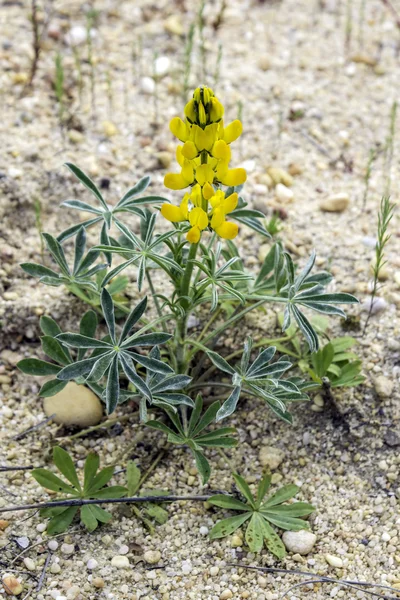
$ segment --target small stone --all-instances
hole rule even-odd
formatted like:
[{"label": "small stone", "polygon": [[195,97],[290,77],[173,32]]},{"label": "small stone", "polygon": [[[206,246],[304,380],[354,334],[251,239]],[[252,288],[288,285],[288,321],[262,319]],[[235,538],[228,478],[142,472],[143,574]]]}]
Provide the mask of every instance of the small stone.
[{"label": "small stone", "polygon": [[293,183],[293,177],[283,169],[276,167],[271,167],[267,169],[267,173],[270,177],[274,185],[282,184],[287,187],[291,187]]},{"label": "small stone", "polygon": [[4,292],[3,297],[4,300],[9,301],[13,301],[18,300],[19,296],[17,292]]},{"label": "small stone", "polygon": [[94,393],[83,385],[79,385],[74,382],[69,382],[64,389],[51,397],[45,398],[43,403],[46,416],[56,415],[53,419],[55,423],[69,426],[74,425],[82,427],[87,427],[98,424],[101,420],[103,413],[103,408],[101,402]]},{"label": "small stone", "polygon": [[182,562],[182,572],[184,575],[188,575],[191,573],[192,569],[192,565],[190,560],[186,560]]},{"label": "small stone", "polygon": [[116,126],[110,121],[103,121],[102,124],[102,128],[104,133],[108,138],[112,137],[118,133],[118,130]]},{"label": "small stone", "polygon": [[25,565],[26,568],[30,571],[35,571],[36,569],[36,565],[34,561],[30,558],[29,557],[25,557],[23,561]]},{"label": "small stone", "polygon": [[83,134],[76,130],[72,129],[68,131],[68,137],[71,142],[75,144],[79,144],[83,142],[84,140],[85,139]]},{"label": "small stone", "polygon": [[377,314],[385,310],[387,306],[386,301],[382,298],[376,296],[373,300],[370,296],[362,303],[361,308],[361,312],[370,312],[371,309],[371,314]]},{"label": "small stone", "polygon": [[12,595],[17,596],[21,594],[23,590],[23,585],[12,575],[7,575],[3,577],[2,581],[5,591],[7,595]]},{"label": "small stone", "polygon": [[284,452],[281,449],[270,446],[265,446],[260,449],[259,454],[259,459],[262,466],[267,466],[272,470],[277,469],[283,460],[285,456]]},{"label": "small stone", "polygon": [[48,544],[48,548],[53,552],[57,550],[59,544],[58,543],[56,540],[50,540]]},{"label": "small stone", "polygon": [[393,392],[394,386],[393,381],[382,375],[376,377],[374,381],[375,390],[380,398],[387,398],[391,396]]},{"label": "small stone", "polygon": [[13,83],[16,85],[22,84],[26,84],[28,82],[29,78],[27,73],[23,72],[16,72],[18,73],[14,73],[12,77]]},{"label": "small stone", "polygon": [[119,554],[121,555],[125,555],[129,553],[129,547],[125,544],[121,546],[120,546],[119,550]]},{"label": "small stone", "polygon": [[143,557],[146,563],[150,564],[154,564],[158,563],[161,559],[161,552],[157,550],[149,550],[144,553]]},{"label": "small stone", "polygon": [[200,527],[199,531],[200,535],[205,536],[209,533],[209,531],[208,527],[204,526],[203,526],[201,527]]},{"label": "small stone", "polygon": [[9,525],[9,521],[2,519],[0,519],[0,531],[4,531]]},{"label": "small stone", "polygon": [[53,563],[50,568],[50,572],[53,574],[57,574],[61,572],[61,567],[59,563]]},{"label": "small stone", "polygon": [[25,536],[22,536],[15,539],[19,547],[23,549],[27,549],[29,547],[30,543],[30,542],[29,538]]},{"label": "small stone", "polygon": [[315,534],[307,530],[301,530],[299,531],[286,531],[283,533],[282,540],[285,546],[288,551],[302,556],[306,555],[310,553],[316,542],[317,538]]},{"label": "small stone", "polygon": [[230,591],[232,590],[227,589],[222,592],[219,597],[220,599],[221,600],[228,600],[232,598],[233,598],[233,593]]},{"label": "small stone", "polygon": [[292,176],[297,176],[302,174],[303,173],[303,169],[299,164],[295,163],[291,163],[288,168],[288,173]]},{"label": "small stone", "polygon": [[181,17],[180,15],[170,15],[164,22],[164,30],[168,33],[179,36],[181,36],[184,34],[184,30]]},{"label": "small stone", "polygon": [[243,540],[239,535],[235,534],[233,534],[231,540],[231,547],[233,547],[234,548],[243,546]]},{"label": "small stone", "polygon": [[330,554],[326,554],[325,556],[326,562],[330,565],[335,568],[342,568],[343,566],[343,562],[341,558]]},{"label": "small stone", "polygon": [[11,384],[12,380],[10,376],[6,375],[0,375],[0,384]]},{"label": "small stone", "polygon": [[81,591],[80,587],[76,586],[72,586],[68,589],[66,594],[67,600],[76,600],[81,593]]},{"label": "small stone", "polygon": [[218,566],[214,566],[210,568],[210,574],[211,576],[215,576],[218,575],[219,571],[219,567]]},{"label": "small stone", "polygon": [[389,533],[385,532],[384,532],[381,537],[382,541],[387,542],[389,542],[391,539],[391,537]]},{"label": "small stone", "polygon": [[356,53],[358,54],[354,54],[351,58],[351,61],[355,63],[359,63],[364,64],[368,66],[375,67],[377,64],[377,60],[375,57],[362,53]]},{"label": "small stone", "polygon": [[158,56],[154,62],[154,71],[156,76],[161,77],[167,74],[170,68],[170,59],[166,56]]},{"label": "small stone", "polygon": [[150,77],[143,77],[140,81],[140,87],[142,92],[150,95],[154,94],[155,90],[155,80]]},{"label": "small stone", "polygon": [[325,212],[339,213],[344,211],[348,208],[350,201],[348,194],[344,193],[339,193],[332,195],[325,200],[320,203],[320,209]]},{"label": "small stone", "polygon": [[101,577],[97,577],[92,580],[92,585],[98,589],[103,589],[105,584],[104,581]]},{"label": "small stone", "polygon": [[171,153],[167,151],[160,151],[155,155],[160,165],[164,168],[168,168],[170,166],[173,157]]},{"label": "small stone", "polygon": [[8,419],[12,419],[12,418],[14,414],[11,408],[7,406],[4,406],[2,409],[2,413],[5,418]]},{"label": "small stone", "polygon": [[262,56],[258,61],[258,66],[262,71],[266,71],[270,69],[271,67],[271,62],[268,56]]},{"label": "small stone", "polygon": [[287,187],[283,184],[279,183],[280,184],[277,184],[275,189],[276,197],[278,200],[284,203],[290,203],[292,202],[294,198],[294,194],[292,190]]},{"label": "small stone", "polygon": [[258,255],[258,259],[260,263],[263,263],[265,259],[271,248],[272,247],[268,244],[262,244],[259,248]]},{"label": "small stone", "polygon": [[92,558],[87,561],[87,567],[89,570],[93,570],[97,568],[98,567],[98,563],[96,559],[95,559]]},{"label": "small stone", "polygon": [[74,553],[75,549],[75,548],[74,544],[70,544],[64,543],[61,546],[61,552],[66,555],[70,555]]},{"label": "small stone", "polygon": [[117,555],[112,558],[111,563],[112,566],[117,568],[120,569],[124,569],[129,567],[130,563],[128,557],[123,555]]},{"label": "small stone", "polygon": [[65,40],[68,45],[73,47],[81,45],[87,41],[87,28],[80,25],[77,25],[72,27],[66,35]]}]

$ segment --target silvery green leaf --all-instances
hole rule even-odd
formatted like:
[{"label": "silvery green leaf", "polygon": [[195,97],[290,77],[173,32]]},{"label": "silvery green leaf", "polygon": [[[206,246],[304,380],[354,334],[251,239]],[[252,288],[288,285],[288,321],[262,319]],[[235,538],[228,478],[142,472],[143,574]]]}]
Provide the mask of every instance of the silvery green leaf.
[{"label": "silvery green leaf", "polygon": [[51,269],[39,264],[33,263],[23,263],[19,265],[25,272],[34,277],[45,277],[58,278],[58,274]]},{"label": "silvery green leaf", "polygon": [[34,358],[29,358],[21,360],[17,364],[17,368],[26,374],[38,376],[53,375],[58,374],[61,370],[59,365],[58,365]]},{"label": "silvery green leaf", "polygon": [[69,333],[63,333],[58,335],[56,339],[57,339],[67,346],[78,348],[100,348],[109,349],[113,345],[109,343],[102,340],[98,340],[81,334]]},{"label": "silvery green leaf", "polygon": [[53,379],[44,383],[39,392],[39,397],[49,397],[53,396],[64,389],[68,382],[66,381],[61,381],[57,379]]},{"label": "silvery green leaf", "polygon": [[195,458],[196,466],[201,476],[203,485],[207,483],[209,479],[211,473],[211,469],[209,463],[205,457],[202,452],[196,451],[192,451]]},{"label": "silvery green leaf", "polygon": [[126,352],[127,355],[133,359],[137,363],[152,371],[159,373],[165,374],[174,373],[173,369],[166,363],[147,356],[144,356],[134,352]]},{"label": "silvery green leaf", "polygon": [[304,268],[300,274],[295,278],[294,287],[295,285],[295,291],[298,292],[306,279],[309,275],[315,263],[316,255],[315,251],[314,249]]},{"label": "silvery green leaf", "polygon": [[250,358],[253,344],[253,340],[249,335],[246,339],[244,344],[244,348],[241,360],[241,364],[240,368],[243,375],[247,371]]},{"label": "silvery green leaf", "polygon": [[96,218],[85,221],[71,227],[63,231],[57,238],[58,242],[62,242],[76,234],[76,233],[82,226],[86,228],[85,229],[103,220],[103,217],[96,217]]},{"label": "silvery green leaf", "polygon": [[227,373],[231,375],[235,375],[235,370],[229,364],[226,360],[217,353],[213,351],[209,350],[208,352],[207,350],[207,355],[216,367],[220,369],[222,371]]},{"label": "silvery green leaf", "polygon": [[98,323],[97,314],[92,310],[88,310],[83,316],[80,322],[80,334],[89,337],[94,337]]},{"label": "silvery green leaf", "polygon": [[79,361],[66,366],[57,373],[57,378],[63,381],[68,381],[79,377],[83,377],[87,375],[91,370],[93,366],[98,359],[98,357],[90,357],[90,358]]},{"label": "silvery green leaf", "polygon": [[62,285],[63,283],[68,284],[68,281],[59,277],[58,278],[45,276],[40,278],[40,282],[53,287],[58,287]]},{"label": "silvery green leaf", "polygon": [[98,359],[94,365],[87,378],[94,381],[99,381],[104,375],[116,355],[117,354],[113,351],[101,355]]},{"label": "silvery green leaf", "polygon": [[77,271],[77,275],[84,275],[84,274],[92,276],[96,272],[102,268],[106,268],[105,264],[95,266],[96,271],[92,271],[88,272],[87,271],[100,255],[100,252],[92,249],[90,249],[85,257],[79,265],[79,267]]},{"label": "silvery green leaf", "polygon": [[146,261],[145,257],[142,257],[139,262],[138,266],[137,279],[137,284],[139,292],[141,291],[146,271]]},{"label": "silvery green leaf", "polygon": [[62,203],[62,207],[63,206],[70,208],[76,208],[76,209],[100,215],[104,214],[103,213],[102,211],[84,202],[76,200],[67,200]]},{"label": "silvery green leaf", "polygon": [[202,410],[203,406],[203,402],[202,398],[200,394],[198,394],[195,401],[195,405],[190,417],[188,428],[189,432],[191,436],[193,435],[193,431],[197,424],[199,420]]},{"label": "silvery green leaf", "polygon": [[127,339],[121,344],[121,348],[127,349],[128,348],[138,346],[151,346],[163,344],[171,339],[172,335],[167,333],[153,333],[140,335],[140,331]]},{"label": "silvery green leaf", "polygon": [[146,190],[146,189],[150,183],[151,179],[149,176],[145,176],[140,179],[138,183],[133,186],[119,201],[117,205],[118,206],[124,205],[130,200],[141,193]]},{"label": "silvery green leaf", "polygon": [[78,167],[72,163],[67,162],[65,165],[83,184],[86,188],[94,194],[96,198],[100,201],[103,206],[105,210],[109,210],[104,200],[102,195],[92,180]]},{"label": "silvery green leaf", "polygon": [[[110,246],[109,236],[108,235],[107,226],[106,222],[104,222],[100,234],[100,240],[101,244],[106,246]],[[110,252],[104,252],[104,255],[106,259],[108,266],[111,266],[112,258],[112,256]]]},{"label": "silvery green leaf", "polygon": [[170,376],[163,379],[163,380],[151,389],[154,393],[170,391],[174,391],[181,390],[188,386],[193,379],[189,376],[177,374],[174,374]]},{"label": "silvery green leaf", "polygon": [[44,353],[52,359],[58,363],[65,366],[71,363],[71,359],[59,341],[55,337],[45,335],[41,337],[41,342]]},{"label": "silvery green leaf", "polygon": [[47,233],[42,233],[42,237],[44,238],[46,245],[49,251],[65,276],[69,277],[71,273],[66,260],[64,252],[60,244],[54,237]]},{"label": "silvery green leaf", "polygon": [[126,357],[126,353],[121,353],[119,356],[120,362],[125,374],[138,390],[144,396],[150,401],[152,400],[152,395],[150,390],[146,384],[136,372],[133,364],[131,359]]},{"label": "silvery green leaf", "polygon": [[193,400],[185,394],[179,393],[169,393],[155,392],[152,388],[153,399],[160,399],[169,404],[174,405],[184,405],[188,406],[192,408],[194,404]]},{"label": "silvery green leaf", "polygon": [[319,346],[318,336],[311,324],[304,315],[297,307],[296,305],[292,304],[291,307],[291,311],[299,327],[303,333],[306,339],[309,346],[311,352],[317,351]]},{"label": "silvery green leaf", "polygon": [[40,319],[40,327],[43,333],[48,336],[54,337],[60,333],[62,332],[55,320],[50,317],[46,315],[43,315]]},{"label": "silvery green leaf", "polygon": [[109,369],[106,388],[106,402],[107,414],[112,413],[115,409],[118,403],[119,397],[119,380],[118,359],[116,355],[113,360]]},{"label": "silvery green leaf", "polygon": [[245,522],[252,517],[252,512],[246,512],[246,513],[227,518],[217,522],[213,527],[209,534],[211,539],[217,539],[225,537],[233,533]]},{"label": "silvery green leaf", "polygon": [[75,240],[75,254],[74,259],[73,274],[76,274],[78,270],[82,260],[85,251],[86,245],[86,232],[84,227],[81,227],[79,230]]},{"label": "silvery green leaf", "polygon": [[130,265],[136,261],[138,257],[134,257],[112,269],[104,278],[101,283],[102,287],[106,286],[112,279]]},{"label": "silvery green leaf", "polygon": [[140,206],[148,204],[156,204],[163,203],[168,201],[167,199],[160,196],[153,195],[155,196],[146,196],[131,200],[129,200],[122,204],[118,203],[116,207],[113,212],[115,213],[125,211]]},{"label": "silvery green leaf", "polygon": [[101,294],[101,304],[103,315],[105,319],[111,340],[114,345],[116,343],[115,332],[115,323],[114,304],[111,296],[106,288],[103,288]]},{"label": "silvery green leaf", "polygon": [[135,324],[140,320],[146,309],[147,305],[147,296],[141,300],[137,306],[133,308],[126,320],[119,339],[119,344],[120,346],[129,334]]},{"label": "silvery green leaf", "polygon": [[144,248],[144,244],[140,238],[126,226],[118,219],[115,219],[115,223],[118,228],[133,244],[139,250]]},{"label": "silvery green leaf", "polygon": [[202,431],[212,422],[214,421],[220,407],[219,400],[210,405],[204,414],[199,420],[196,425],[191,432],[191,436],[194,438]]},{"label": "silvery green leaf", "polygon": [[[247,376],[250,376],[271,361],[275,354],[276,350],[275,346],[272,346],[262,351],[261,351],[248,370],[246,371],[247,365],[241,368],[245,372]],[[248,365],[248,360],[247,363]]]},{"label": "silvery green leaf", "polygon": [[245,217],[237,216],[234,215],[234,211],[229,215],[240,223],[245,225],[258,233],[264,237],[269,239],[272,237],[269,233],[262,225],[257,219]]}]

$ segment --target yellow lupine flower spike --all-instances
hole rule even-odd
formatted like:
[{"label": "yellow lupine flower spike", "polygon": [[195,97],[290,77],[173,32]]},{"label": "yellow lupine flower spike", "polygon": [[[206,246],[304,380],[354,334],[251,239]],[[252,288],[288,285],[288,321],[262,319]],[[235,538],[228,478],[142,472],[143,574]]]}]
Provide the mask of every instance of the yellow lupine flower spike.
[{"label": "yellow lupine flower spike", "polygon": [[165,203],[160,210],[166,219],[173,222],[188,222],[190,228],[186,236],[190,243],[198,243],[203,230],[210,228],[224,239],[232,239],[238,234],[238,225],[226,221],[226,216],[236,208],[238,201],[238,194],[232,194],[227,198],[222,190],[218,189],[220,185],[233,186],[241,185],[247,179],[246,171],[241,168],[230,169],[231,152],[230,145],[242,134],[242,123],[237,119],[225,127],[223,119],[224,107],[209,87],[199,87],[193,92],[193,97],[184,108],[185,122],[175,116],[170,123],[170,130],[184,145],[177,148],[176,158],[181,170],[177,173],[166,173],[163,184],[170,189],[177,190],[191,186],[193,190],[185,195],[179,208]]}]

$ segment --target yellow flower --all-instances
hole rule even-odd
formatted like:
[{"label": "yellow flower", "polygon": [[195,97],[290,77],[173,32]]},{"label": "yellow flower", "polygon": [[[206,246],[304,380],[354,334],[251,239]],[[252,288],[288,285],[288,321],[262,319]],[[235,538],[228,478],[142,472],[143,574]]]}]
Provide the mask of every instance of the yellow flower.
[{"label": "yellow flower", "polygon": [[201,231],[208,227],[208,215],[203,209],[199,207],[195,207],[190,211],[189,216],[189,221],[192,226],[187,235],[187,240],[191,243],[197,243],[200,239],[201,235]]},{"label": "yellow flower", "polygon": [[168,203],[164,203],[161,207],[161,213],[168,221],[173,222],[180,222],[188,220],[188,210],[189,194],[185,194],[185,195],[179,207],[172,205]]},{"label": "yellow flower", "polygon": [[238,203],[238,193],[233,193],[226,198],[224,192],[218,190],[215,195],[208,201],[212,207],[210,224],[213,230],[223,239],[233,239],[238,233],[238,228],[237,224],[226,221],[226,215],[235,210]]}]

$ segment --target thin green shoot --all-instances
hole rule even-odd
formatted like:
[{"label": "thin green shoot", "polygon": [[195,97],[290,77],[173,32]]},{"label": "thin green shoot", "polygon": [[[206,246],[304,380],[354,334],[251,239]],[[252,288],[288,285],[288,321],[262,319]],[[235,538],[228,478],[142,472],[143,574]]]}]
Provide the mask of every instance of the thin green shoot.
[{"label": "thin green shoot", "polygon": [[79,107],[83,106],[82,105],[83,91],[84,81],[82,71],[82,62],[79,50],[77,46],[73,46],[72,49],[77,78],[78,95],[79,103]]},{"label": "thin green shoot", "polygon": [[39,236],[40,242],[40,252],[43,263],[44,261],[44,244],[42,236],[43,229],[42,214],[43,211],[41,202],[39,198],[35,196],[34,201],[35,224]]},{"label": "thin green shoot", "polygon": [[362,208],[363,212],[365,211],[367,201],[369,192],[370,181],[372,170],[372,168],[377,156],[377,152],[375,148],[370,148],[369,154],[364,181],[365,185],[364,188]]},{"label": "thin green shoot", "polygon": [[57,98],[58,110],[58,115],[61,129],[63,125],[64,109],[65,109],[64,102],[64,76],[63,59],[61,53],[57,52],[55,59],[55,83],[54,81],[56,100]]},{"label": "thin green shoot", "polygon": [[388,196],[390,195],[391,187],[391,169],[392,167],[396,128],[397,108],[397,103],[398,102],[394,101],[391,108],[390,117],[389,133],[386,139],[384,160],[386,177],[385,195]]}]

